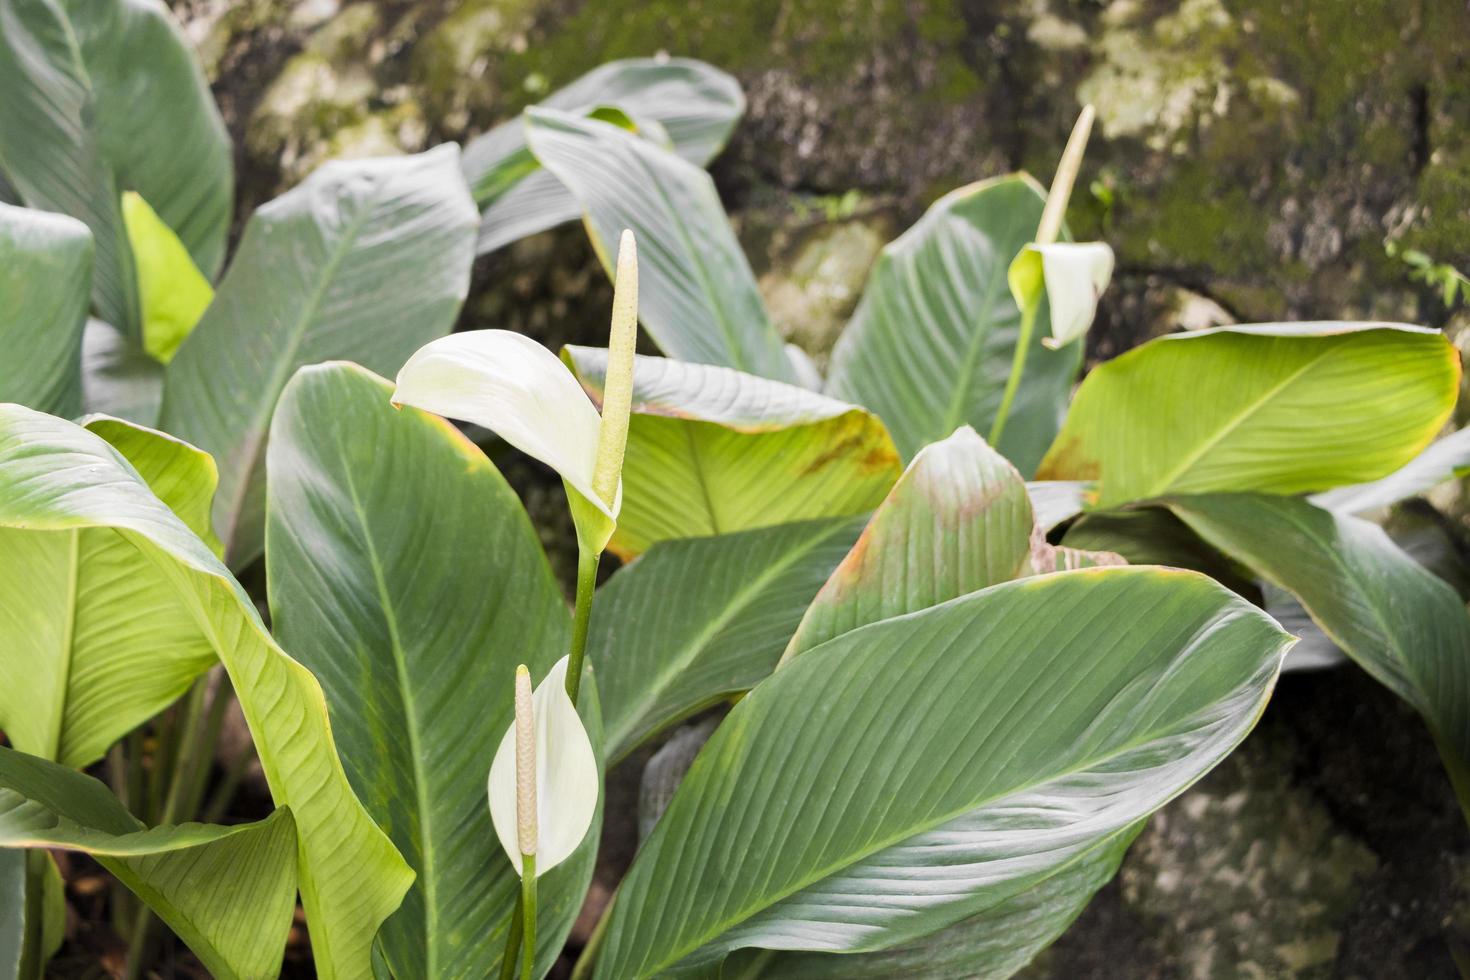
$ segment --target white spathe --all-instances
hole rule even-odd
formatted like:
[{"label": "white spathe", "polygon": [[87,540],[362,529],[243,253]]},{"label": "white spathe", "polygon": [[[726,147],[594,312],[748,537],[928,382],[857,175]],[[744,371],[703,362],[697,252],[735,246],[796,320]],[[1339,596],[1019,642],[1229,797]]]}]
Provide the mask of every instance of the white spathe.
[{"label": "white spathe", "polygon": [[1049,304],[1051,327],[1051,336],[1042,340],[1047,347],[1057,348],[1085,335],[1095,317],[1098,301],[1110,281],[1114,265],[1113,252],[1107,244],[1099,242],[1077,243],[1028,244],[1016,258],[1009,269],[1008,278],[1013,297],[1022,309],[1039,298],[1040,290],[1044,287]]},{"label": "white spathe", "polygon": [[570,486],[611,521],[615,521],[621,504],[621,482],[611,507],[592,489],[601,421],[598,411],[570,371],[555,355],[532,339],[511,331],[483,330],[458,333],[430,342],[413,354],[398,373],[393,402],[484,426],[523,452],[552,467]]},{"label": "white spathe", "polygon": [[[600,781],[596,760],[588,734],[564,687],[569,659],[563,656],[536,688],[532,699],[535,736],[537,843],[535,870],[538,878],[565,860],[578,848],[590,828],[599,798]],[[498,837],[518,874],[523,870],[517,830],[515,725],[512,721],[501,742],[490,769],[488,783],[490,813]]]}]

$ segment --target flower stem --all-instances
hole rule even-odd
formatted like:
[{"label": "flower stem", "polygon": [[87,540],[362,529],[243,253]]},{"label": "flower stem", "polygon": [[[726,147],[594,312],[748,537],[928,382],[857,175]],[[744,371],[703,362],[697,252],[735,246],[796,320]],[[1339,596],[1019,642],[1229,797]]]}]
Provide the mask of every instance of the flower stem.
[{"label": "flower stem", "polygon": [[523,895],[518,892],[501,962],[500,980],[514,980],[516,967],[519,957],[522,939],[523,919]]},{"label": "flower stem", "polygon": [[600,557],[600,553],[579,544],[578,569],[573,630],[566,681],[567,693],[573,704],[577,704],[583,667],[592,603]]},{"label": "flower stem", "polygon": [[522,886],[521,890],[523,921],[523,961],[521,980],[533,980],[536,951],[536,931],[537,901],[535,859],[535,854],[522,854]]},{"label": "flower stem", "polygon": [[1023,310],[1011,369],[1003,395],[988,438],[989,444],[999,452],[999,444],[1024,372],[1027,357],[1040,307],[1039,295]]}]

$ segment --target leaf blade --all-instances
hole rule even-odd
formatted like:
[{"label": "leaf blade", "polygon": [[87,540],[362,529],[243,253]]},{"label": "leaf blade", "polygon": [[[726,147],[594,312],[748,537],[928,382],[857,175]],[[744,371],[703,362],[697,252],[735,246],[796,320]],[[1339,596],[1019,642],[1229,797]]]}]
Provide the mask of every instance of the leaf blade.
[{"label": "leaf blade", "polygon": [[256,211],[214,301],[168,367],[160,425],[212,454],[220,468],[220,491],[215,502],[215,526],[234,568],[260,555],[264,523],[263,463],[269,422],[280,392],[298,366],[347,357],[381,374],[393,374],[420,345],[449,332],[468,289],[476,213],[458,171],[457,150],[448,145],[413,157],[327,163],[299,186]]},{"label": "leaf blade", "polygon": [[1099,367],[1082,383],[1065,425],[1037,471],[1041,479],[1096,479],[1098,507],[1173,493],[1256,490],[1283,494],[1318,490],[1377,478],[1406,463],[1432,439],[1452,410],[1460,371],[1458,355],[1442,335],[1422,328],[1391,324],[1305,323],[1227,327],[1159,338]]},{"label": "leaf blade", "polygon": [[[794,660],[737,705],[702,752],[624,881],[598,969],[598,977],[646,977],[675,965],[715,963],[730,949],[746,947],[861,951],[890,947],[952,924],[1040,883],[1103,838],[1132,826],[1204,773],[1246,735],[1265,702],[1289,640],[1268,618],[1200,575],[1146,568],[1109,568],[1042,576],[984,590],[935,608],[857,629]],[[1069,653],[1086,648],[1088,671],[1066,668]]]},{"label": "leaf blade", "polygon": [[[379,937],[384,957],[399,978],[463,975],[481,970],[502,950],[518,888],[514,869],[496,844],[486,797],[486,774],[511,717],[511,682],[517,663],[526,662],[539,677],[564,654],[570,634],[569,616],[538,539],[517,497],[486,457],[444,420],[415,409],[390,407],[391,385],[357,365],[335,363],[305,368],[288,384],[274,421],[269,454],[268,583],[276,631],[322,682],[346,773],[364,804],[418,873],[417,882]],[[558,949],[572,923],[591,872],[591,854],[585,851],[551,874],[540,910],[541,944]]]}]

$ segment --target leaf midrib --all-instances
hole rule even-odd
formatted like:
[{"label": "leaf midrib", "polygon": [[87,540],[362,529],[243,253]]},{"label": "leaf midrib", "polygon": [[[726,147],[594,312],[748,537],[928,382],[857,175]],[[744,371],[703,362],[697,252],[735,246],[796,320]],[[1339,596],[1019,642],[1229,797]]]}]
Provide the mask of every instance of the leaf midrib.
[{"label": "leaf midrib", "polygon": [[59,669],[57,679],[54,722],[50,750],[46,758],[58,762],[62,761],[60,755],[64,732],[67,706],[70,693],[70,676],[75,654],[75,634],[78,615],[80,566],[80,544],[82,529],[73,529],[67,533],[68,540],[66,619],[59,647]]},{"label": "leaf midrib", "polygon": [[1234,415],[1225,419],[1223,424],[1217,432],[1197,445],[1194,450],[1186,454],[1173,469],[1157,479],[1150,489],[1137,493],[1137,497],[1152,497],[1165,493],[1197,463],[1207,453],[1236,431],[1304,374],[1316,367],[1325,359],[1335,355],[1339,348],[1338,344],[1332,344],[1326,349],[1314,355],[1296,369],[1267,389],[1257,398],[1243,406]]},{"label": "leaf midrib", "polygon": [[[944,815],[922,826],[905,828],[860,853],[854,853],[815,872],[793,886],[765,899],[760,903],[731,914],[692,943],[680,947],[677,952],[653,965],[653,974],[671,965],[759,913],[821,881],[874,855],[898,845],[911,838],[934,830],[977,810],[991,806],[1008,797],[1027,792],[1033,792],[1051,782],[1101,766],[1160,737],[1167,730],[1161,729],[1142,733],[1107,753],[1077,761],[1072,767],[1051,772],[1045,778],[1029,783],[1011,787]],[[1218,613],[1193,633],[1194,638],[1200,636],[1218,623]]]},{"label": "leaf midrib", "polygon": [[[970,331],[970,339],[960,366],[960,373],[955,379],[949,407],[946,413],[942,430],[935,438],[940,438],[951,432],[967,419],[964,410],[965,397],[971,390],[981,350],[994,331],[995,325],[992,315],[999,277],[990,275],[982,297],[982,304],[975,317],[977,328]],[[1016,347],[1020,346],[1021,338],[1018,331]]]},{"label": "leaf midrib", "polygon": [[366,512],[356,487],[350,463],[339,454],[344,479],[367,553],[388,634],[405,715],[416,802],[419,810],[420,846],[424,869],[418,877],[424,889],[425,943],[424,955],[428,976],[436,976],[438,923],[437,876],[434,855],[433,808],[430,804],[420,742],[421,726],[418,711],[411,693],[405,654],[393,599],[387,586],[384,567],[373,539]]}]

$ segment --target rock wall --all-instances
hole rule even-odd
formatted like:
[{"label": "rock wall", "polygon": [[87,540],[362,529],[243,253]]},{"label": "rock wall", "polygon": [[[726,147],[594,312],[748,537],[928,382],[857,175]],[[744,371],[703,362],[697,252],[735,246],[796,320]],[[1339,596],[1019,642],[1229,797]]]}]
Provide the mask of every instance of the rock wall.
[{"label": "rock wall", "polygon": [[[782,330],[821,357],[852,309],[874,255],[942,192],[980,177],[1026,168],[1046,181],[1082,99],[1096,103],[1100,122],[1068,217],[1077,233],[1112,242],[1120,265],[1089,346],[1093,361],[1175,328],[1230,321],[1344,317],[1402,319],[1462,331],[1470,317],[1405,257],[1412,251],[1461,269],[1470,268],[1470,4],[1457,0],[504,0],[174,0],[205,61],[237,145],[242,216],[330,157],[413,150],[480,132],[604,60],[663,51],[706,59],[740,77],[750,112],[713,170]],[[1453,977],[1470,952],[1470,841],[1421,722],[1358,670],[1286,677],[1260,728],[1236,756],[1151,823],[1116,880],[1030,972],[1031,977]],[[481,260],[465,323],[523,330],[551,343],[599,338],[611,293],[578,227],[541,235]],[[557,495],[511,465],[553,547],[570,540]]]}]

